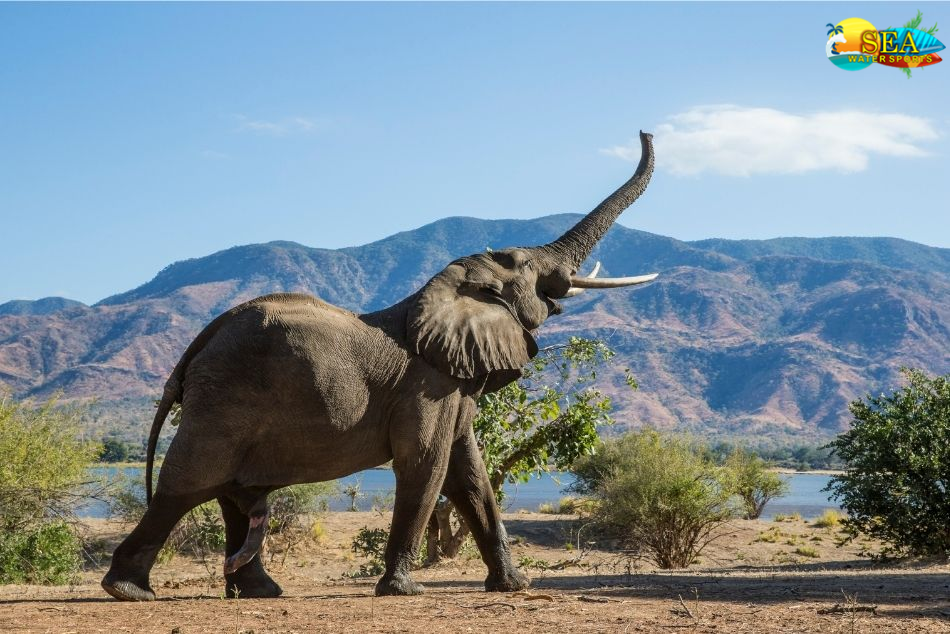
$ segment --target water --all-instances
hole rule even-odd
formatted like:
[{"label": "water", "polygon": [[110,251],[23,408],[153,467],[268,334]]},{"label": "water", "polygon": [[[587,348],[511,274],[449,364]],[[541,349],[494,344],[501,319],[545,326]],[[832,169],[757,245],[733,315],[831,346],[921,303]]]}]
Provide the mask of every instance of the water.
[{"label": "water", "polygon": [[[825,510],[839,508],[821,489],[827,486],[830,475],[803,473],[782,476],[789,481],[790,491],[788,495],[767,504],[762,515],[762,519],[771,519],[777,514],[790,514],[797,513],[806,518],[816,517]],[[541,504],[548,503],[556,505],[560,498],[570,494],[563,491],[575,480],[570,473],[554,472],[531,480],[527,483],[505,484],[504,488],[506,495],[503,508],[509,511],[525,510],[536,511]],[[389,498],[389,504],[395,488],[394,473],[388,469],[370,469],[338,480],[340,489],[349,484],[359,482],[362,495],[357,501],[359,510],[370,510],[375,502]],[[138,479],[142,477],[143,469],[138,467],[120,469],[115,467],[98,467],[91,470],[95,477],[114,478],[121,470],[128,479]],[[102,518],[108,516],[108,504],[98,500],[89,500],[78,509],[78,514],[82,517]],[[338,511],[350,509],[350,499],[342,495],[337,495],[330,500],[330,509]]]},{"label": "water", "polygon": [[771,501],[765,506],[761,519],[772,520],[776,514],[788,515],[798,513],[805,518],[812,518],[820,515],[827,509],[841,509],[838,504],[829,499],[829,493],[821,491],[828,485],[831,476],[824,474],[799,473],[782,476],[789,481],[790,490],[787,495]]}]

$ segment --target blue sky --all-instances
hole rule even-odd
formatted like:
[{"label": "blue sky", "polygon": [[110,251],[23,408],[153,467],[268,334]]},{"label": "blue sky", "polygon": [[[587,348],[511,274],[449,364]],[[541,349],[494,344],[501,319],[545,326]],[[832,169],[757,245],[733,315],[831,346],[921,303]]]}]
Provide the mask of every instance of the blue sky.
[{"label": "blue sky", "polygon": [[[949,62],[917,71],[910,80],[897,70],[878,66],[845,73],[824,59],[825,24],[857,15],[882,28],[907,22],[919,5],[865,4],[489,4],[0,5],[0,300],[62,295],[88,302],[140,285],[168,263],[240,244],[281,239],[330,248],[361,244],[451,215],[517,219],[588,210],[630,174],[637,154],[628,147],[640,128],[657,132],[658,169],[647,195],[621,218],[621,224],[682,239],[885,234],[950,248]],[[949,5],[920,3],[925,25],[950,23]]]}]

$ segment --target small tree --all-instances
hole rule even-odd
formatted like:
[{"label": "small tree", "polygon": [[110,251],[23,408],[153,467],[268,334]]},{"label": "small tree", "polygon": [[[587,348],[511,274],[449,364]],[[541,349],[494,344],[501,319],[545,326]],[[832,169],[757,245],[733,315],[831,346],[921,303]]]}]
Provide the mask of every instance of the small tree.
[{"label": "small tree", "polygon": [[716,530],[734,515],[728,501],[732,496],[727,483],[722,480],[722,470],[701,454],[687,438],[665,437],[653,431],[645,431],[604,442],[595,454],[578,460],[574,470],[579,480],[575,486],[579,491],[592,495],[597,502],[592,514],[594,519],[605,531],[626,546],[643,553],[664,569],[681,568],[690,565],[708,544],[719,536]]},{"label": "small tree", "polygon": [[776,473],[768,470],[769,465],[757,455],[742,448],[735,448],[724,461],[724,476],[728,489],[741,500],[744,519],[756,519],[760,517],[766,504],[771,500],[787,494],[789,489],[788,483]]},{"label": "small tree", "polygon": [[828,488],[849,515],[843,524],[854,534],[861,532],[887,543],[886,553],[897,555],[950,555],[950,375],[929,377],[921,371],[903,368],[902,372],[908,384],[889,395],[871,396],[850,403],[853,419],[851,429],[838,436],[830,445],[847,464],[845,474],[832,477]]},{"label": "small tree", "polygon": [[63,407],[51,400],[39,407],[16,402],[0,394],[0,583],[69,583],[80,567],[80,543],[72,525],[74,506],[84,495],[88,478],[87,469],[101,451],[100,445],[81,441],[79,422],[82,412],[80,407]]},{"label": "small tree", "polygon": [[[615,353],[600,341],[573,337],[565,344],[546,347],[524,371],[522,379],[493,393],[482,396],[479,401],[480,410],[473,422],[474,431],[496,496],[501,501],[504,482],[524,482],[552,469],[565,470],[579,457],[591,453],[598,439],[598,427],[612,424],[610,399],[590,384],[597,378],[597,368],[611,361]],[[427,538],[427,562],[431,563],[442,557],[453,558],[458,554],[470,529],[454,511],[454,506],[447,499],[440,499],[429,523]],[[623,377],[627,386],[635,389],[637,384],[626,369]]]},{"label": "small tree", "polygon": [[99,459],[100,462],[109,463],[116,463],[128,461],[128,446],[123,442],[114,438],[106,438],[102,444],[102,450]]},{"label": "small tree", "polygon": [[362,482],[361,478],[357,478],[350,482],[343,484],[341,488],[341,491],[343,495],[350,498],[350,506],[349,511],[356,512],[359,510],[358,505],[358,500],[366,496],[362,491]]}]

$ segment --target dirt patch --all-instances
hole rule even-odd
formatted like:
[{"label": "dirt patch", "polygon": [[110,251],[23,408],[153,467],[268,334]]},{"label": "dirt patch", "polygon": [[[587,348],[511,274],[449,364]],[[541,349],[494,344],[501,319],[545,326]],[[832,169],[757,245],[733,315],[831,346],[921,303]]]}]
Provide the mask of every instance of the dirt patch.
[{"label": "dirt patch", "polygon": [[[698,564],[687,570],[661,571],[622,552],[593,548],[578,561],[576,524],[571,517],[520,513],[506,515],[515,560],[534,578],[530,594],[488,594],[481,590],[486,568],[475,556],[417,571],[414,578],[427,585],[427,594],[417,597],[373,597],[374,580],[345,577],[363,562],[350,551],[349,543],[359,527],[387,527],[390,517],[373,513],[332,513],[320,520],[327,533],[321,544],[308,539],[289,554],[269,553],[265,560],[286,594],[277,600],[222,599],[221,560],[203,563],[184,556],[154,568],[152,583],[161,599],[147,604],[120,603],[106,596],[97,585],[108,562],[83,574],[79,583],[70,587],[7,586],[0,588],[0,630],[19,632],[256,632],[716,632],[950,632],[950,565],[930,563],[878,566],[860,554],[875,545],[865,541],[838,547],[835,528],[820,529],[798,519],[786,522],[739,521],[729,526],[730,533],[708,549]],[[106,522],[93,522],[90,528],[108,550],[127,528]]]}]

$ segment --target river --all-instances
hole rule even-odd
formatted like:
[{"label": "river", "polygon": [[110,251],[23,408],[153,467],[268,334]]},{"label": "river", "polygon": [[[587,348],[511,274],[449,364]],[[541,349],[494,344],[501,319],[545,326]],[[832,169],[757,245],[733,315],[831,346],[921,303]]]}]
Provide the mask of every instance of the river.
[{"label": "river", "polygon": [[[816,517],[825,510],[839,508],[822,489],[828,484],[830,476],[826,474],[796,473],[782,475],[788,480],[790,489],[789,494],[767,503],[761,519],[771,519],[777,514],[790,514],[797,513],[806,518]],[[556,504],[561,498],[570,494],[563,490],[575,480],[571,474],[556,472],[533,479],[526,483],[506,484],[504,488],[506,495],[503,508],[508,511],[527,510],[535,512],[542,503]],[[363,471],[339,480],[340,487],[359,482],[362,495],[357,501],[359,510],[370,510],[376,498],[384,498],[394,492],[395,482],[392,470],[379,468]],[[141,480],[143,469],[139,467],[118,468],[114,467],[98,467],[91,470],[95,476],[109,478],[113,477],[121,470],[128,478]],[[79,507],[78,512],[81,517],[101,518],[108,516],[108,505],[102,501],[91,500]],[[350,506],[350,500],[341,494],[330,499],[330,510],[347,510]]]}]

